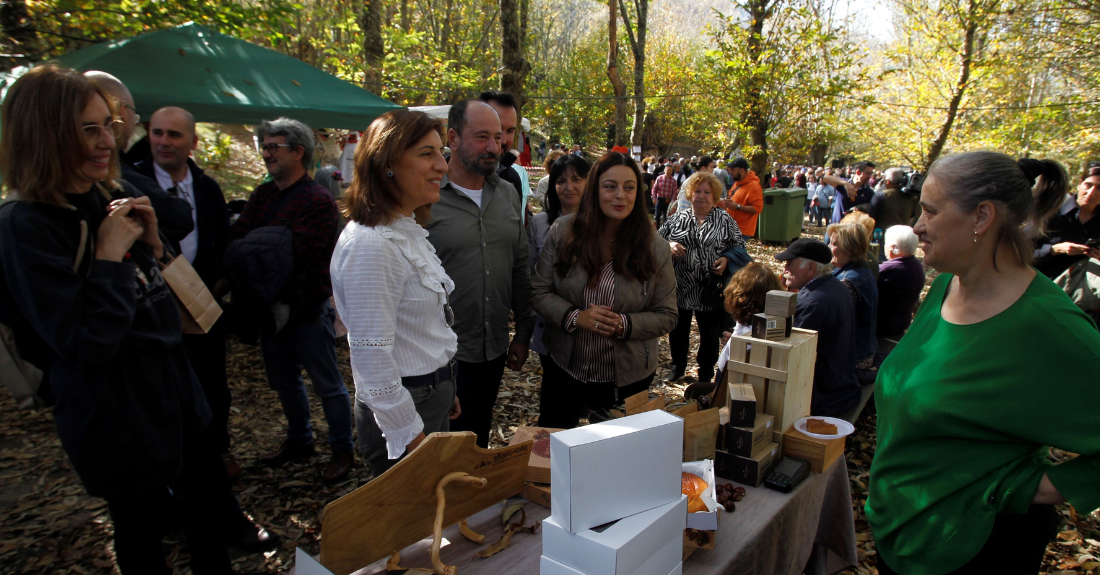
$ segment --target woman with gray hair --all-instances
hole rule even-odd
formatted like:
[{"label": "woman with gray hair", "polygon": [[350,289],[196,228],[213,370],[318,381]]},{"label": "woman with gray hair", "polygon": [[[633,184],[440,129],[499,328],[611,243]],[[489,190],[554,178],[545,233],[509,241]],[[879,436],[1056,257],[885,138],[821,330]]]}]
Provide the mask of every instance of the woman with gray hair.
[{"label": "woman with gray hair", "polygon": [[880,265],[877,285],[879,294],[876,335],[878,339],[878,348],[874,362],[877,367],[902,337],[912,321],[913,315],[925,282],[924,267],[914,255],[919,241],[911,227],[899,225],[886,229],[884,244],[885,254],[888,260]]},{"label": "woman with gray hair", "polygon": [[[1085,514],[1100,507],[1100,435],[1094,406],[1100,403],[1095,367],[1100,363],[1100,336],[1093,322],[1051,281],[1029,265],[1034,247],[1024,225],[1038,231],[1064,200],[1068,182],[1065,170],[1053,160],[1014,159],[995,152],[974,152],[943,157],[931,166],[920,197],[924,213],[915,226],[927,264],[940,271],[907,333],[879,370],[875,392],[878,443],[871,469],[866,514],[876,542],[879,573],[1036,573],[1059,523],[1054,504],[1067,501]],[[1056,466],[1048,458],[1049,446],[1082,455]]]}]

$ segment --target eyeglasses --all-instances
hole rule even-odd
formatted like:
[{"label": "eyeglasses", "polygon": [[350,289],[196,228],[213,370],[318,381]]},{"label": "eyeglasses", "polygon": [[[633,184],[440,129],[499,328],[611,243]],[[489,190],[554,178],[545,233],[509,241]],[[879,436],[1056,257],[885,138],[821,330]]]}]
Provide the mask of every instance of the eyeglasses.
[{"label": "eyeglasses", "polygon": [[273,143],[271,144],[265,144],[260,146],[261,151],[267,153],[271,155],[275,154],[279,148],[284,147],[289,148],[292,146],[289,144],[279,144]]},{"label": "eyeglasses", "polygon": [[135,125],[139,123],[142,116],[138,113],[136,108],[130,105],[123,102],[122,105],[132,111],[134,115],[134,119],[133,121]]},{"label": "eyeglasses", "polygon": [[113,118],[103,125],[91,124],[82,126],[83,133],[87,141],[94,142],[98,140],[102,137],[101,133],[106,133],[113,141],[116,137],[116,132],[122,126],[122,121],[118,118]]}]

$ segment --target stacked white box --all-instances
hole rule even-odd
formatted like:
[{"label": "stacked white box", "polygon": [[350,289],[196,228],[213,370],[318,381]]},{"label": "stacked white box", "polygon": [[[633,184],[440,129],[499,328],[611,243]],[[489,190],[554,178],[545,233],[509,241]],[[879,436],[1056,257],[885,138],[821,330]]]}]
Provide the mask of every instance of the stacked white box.
[{"label": "stacked white box", "polygon": [[[545,556],[541,556],[540,561],[540,575],[588,575],[548,558]],[[667,575],[682,575],[682,562],[679,562],[672,570],[667,573]]]},{"label": "stacked white box", "polygon": [[608,526],[601,526],[594,530],[587,530],[574,534],[570,533],[550,518],[543,522],[543,553],[545,557],[584,573],[607,575],[665,575],[682,558],[683,532],[686,527],[687,497],[682,495],[678,501],[621,519]]},{"label": "stacked white box", "polygon": [[683,420],[663,411],[652,411],[551,434],[551,508],[553,521],[572,534],[679,500],[681,495],[680,480],[683,443]]},{"label": "stacked white box", "polygon": [[543,552],[540,569],[543,575],[672,575],[680,573],[684,532],[687,520],[687,497],[681,493],[680,483],[683,437],[683,419],[662,411],[651,411],[602,423],[551,434],[551,517],[543,522]]}]

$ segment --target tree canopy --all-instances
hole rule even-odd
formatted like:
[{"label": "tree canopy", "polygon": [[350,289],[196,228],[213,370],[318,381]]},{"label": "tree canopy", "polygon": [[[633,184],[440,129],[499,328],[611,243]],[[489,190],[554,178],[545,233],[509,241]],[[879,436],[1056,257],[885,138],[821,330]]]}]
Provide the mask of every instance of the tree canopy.
[{"label": "tree canopy", "polygon": [[348,80],[401,105],[446,104],[501,86],[520,92],[524,115],[538,133],[563,143],[602,147],[623,141],[657,152],[692,149],[751,158],[758,169],[770,161],[826,163],[830,160],[872,158],[883,164],[923,167],[945,152],[985,148],[1022,156],[1053,157],[1077,167],[1100,156],[1100,100],[1097,33],[1100,29],[1100,0],[881,0],[893,16],[892,22],[868,22],[864,15],[844,13],[848,4],[833,0],[295,0],[38,0],[6,0],[0,4],[0,66],[6,68],[46,60],[79,48],[192,21],[287,54]]}]

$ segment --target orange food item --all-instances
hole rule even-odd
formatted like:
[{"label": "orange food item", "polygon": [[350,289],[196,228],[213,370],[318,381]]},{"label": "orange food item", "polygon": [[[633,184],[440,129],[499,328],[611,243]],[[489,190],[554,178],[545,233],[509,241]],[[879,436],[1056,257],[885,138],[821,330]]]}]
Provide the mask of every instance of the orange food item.
[{"label": "orange food item", "polygon": [[693,474],[682,472],[682,493],[688,496],[688,513],[703,512],[708,511],[706,504],[702,501],[701,497],[708,486],[707,482],[701,478]]},{"label": "orange food item", "polygon": [[690,497],[694,496],[698,496],[702,494],[708,486],[707,482],[701,478],[693,474],[682,472],[682,493]]},{"label": "orange food item", "polygon": [[807,420],[806,427],[808,432],[824,435],[836,435],[838,432],[838,427],[825,421],[811,418]]}]

